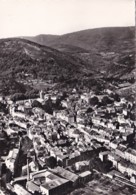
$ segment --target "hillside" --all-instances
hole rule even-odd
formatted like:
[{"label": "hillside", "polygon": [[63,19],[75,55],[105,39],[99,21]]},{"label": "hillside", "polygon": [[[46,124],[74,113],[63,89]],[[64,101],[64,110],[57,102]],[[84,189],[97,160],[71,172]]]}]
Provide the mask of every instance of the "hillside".
[{"label": "hillside", "polygon": [[[59,36],[57,35],[48,35],[40,34],[42,35],[38,35],[34,37],[25,37],[25,39],[30,40],[30,41],[38,43],[42,45],[49,46],[51,42],[55,41]],[[22,36],[21,38],[23,38]]]},{"label": "hillside", "polygon": [[36,74],[36,77],[47,79],[54,79],[58,80],[62,77],[66,78],[64,79],[69,79],[74,77],[79,74],[79,75],[85,70],[84,66],[79,63],[79,61],[74,58],[56,50],[48,47],[42,46],[38,44],[22,39],[2,39],[4,40],[0,40],[0,75],[3,76],[7,75],[14,71],[14,73],[20,73],[23,71],[26,73]]},{"label": "hillside", "polygon": [[[64,44],[66,46],[72,45],[86,50],[93,51],[118,51],[123,48],[129,43],[130,48],[133,43],[134,36],[135,32],[134,31],[134,27],[111,27],[109,28],[100,28],[85,30],[67,34],[62,35],[58,36],[52,35],[41,35],[34,37],[28,38],[29,39],[31,39],[31,41],[37,42],[43,45],[46,45],[52,47],[58,48]],[[26,38],[28,37],[24,37],[24,38],[28,39]]]},{"label": "hillside", "polygon": [[[63,36],[49,35],[41,35],[36,37],[33,42],[24,38],[0,39],[0,78],[11,78],[14,76],[18,80],[23,78],[21,77],[29,74],[32,79],[42,79],[45,81],[49,81],[58,84],[54,86],[64,87],[64,89],[67,85],[73,86],[77,85],[90,87],[95,86],[99,87],[106,84],[105,82],[115,82],[113,83],[128,81],[133,80],[135,68],[134,31],[134,27],[126,27],[122,28],[107,28],[87,30],[68,34]],[[36,43],[36,41],[41,43],[42,42],[52,46],[53,48]],[[33,40],[34,39],[31,37],[27,38]]]},{"label": "hillside", "polygon": [[[126,77],[129,72],[129,76],[134,67],[135,60],[134,57],[135,53],[134,48],[135,48],[134,41],[135,30],[134,27],[112,27],[108,28],[100,28],[80,31],[59,36],[45,35],[40,35],[40,44],[47,45],[52,47],[62,52],[70,55],[76,59],[74,60],[78,60],[85,65],[88,70],[94,71],[98,73],[103,73],[105,77],[121,77],[125,75]],[[37,37],[30,37],[34,42],[38,42]]]}]

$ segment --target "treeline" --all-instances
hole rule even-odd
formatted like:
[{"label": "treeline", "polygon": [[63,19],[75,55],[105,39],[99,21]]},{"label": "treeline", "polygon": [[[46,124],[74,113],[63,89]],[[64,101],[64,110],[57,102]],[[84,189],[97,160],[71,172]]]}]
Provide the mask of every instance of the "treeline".
[{"label": "treeline", "polygon": [[13,75],[11,76],[1,80],[0,83],[0,91],[3,96],[8,96],[10,95],[12,100],[14,101],[19,100],[27,99],[30,98],[34,98],[38,97],[38,95],[39,91],[27,85],[24,85],[24,84],[17,81],[16,80],[13,76]]}]

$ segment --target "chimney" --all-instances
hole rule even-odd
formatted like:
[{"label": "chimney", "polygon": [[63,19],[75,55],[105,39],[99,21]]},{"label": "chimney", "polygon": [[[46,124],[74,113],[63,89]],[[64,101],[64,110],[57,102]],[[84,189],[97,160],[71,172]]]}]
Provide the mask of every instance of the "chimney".
[{"label": "chimney", "polygon": [[30,179],[30,175],[29,166],[29,157],[27,155],[27,181],[31,180]]}]

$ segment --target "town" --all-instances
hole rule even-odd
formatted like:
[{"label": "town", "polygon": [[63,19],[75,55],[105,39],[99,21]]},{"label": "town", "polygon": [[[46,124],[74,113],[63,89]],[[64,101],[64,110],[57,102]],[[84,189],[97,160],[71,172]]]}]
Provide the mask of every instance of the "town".
[{"label": "town", "polygon": [[5,98],[1,97],[0,104],[0,165],[0,172],[1,184],[3,191],[6,190],[10,194],[25,195],[34,194],[57,195],[68,194],[81,185],[85,184],[93,179],[95,173],[100,173],[109,178],[114,179],[136,189],[136,148],[135,129],[136,125],[135,120],[135,101],[128,100],[109,89],[104,89],[102,93],[97,94],[91,90],[80,93],[75,88],[67,92],[62,92],[55,90],[45,92],[40,90],[38,98],[32,99],[18,100],[14,101],[9,98]]}]

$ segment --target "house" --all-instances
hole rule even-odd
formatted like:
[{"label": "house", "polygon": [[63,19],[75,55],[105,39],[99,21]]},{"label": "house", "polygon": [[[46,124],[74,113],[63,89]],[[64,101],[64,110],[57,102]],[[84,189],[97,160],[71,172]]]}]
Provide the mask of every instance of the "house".
[{"label": "house", "polygon": [[77,186],[79,182],[79,176],[78,175],[67,170],[63,168],[58,166],[59,167],[54,168],[56,169],[51,169],[52,172],[56,174],[65,179],[66,179],[71,182],[72,186]]},{"label": "house", "polygon": [[92,173],[90,171],[86,171],[84,172],[79,174],[79,182],[84,184],[85,183],[89,182],[92,178]]},{"label": "house", "polygon": [[27,170],[28,166],[29,166],[30,171],[33,172],[38,171],[39,170],[38,165],[36,162],[37,161],[33,161],[29,163],[29,165],[27,165],[23,166],[22,169],[22,175],[26,175],[27,174]]},{"label": "house", "polygon": [[70,166],[79,161],[80,161],[80,154],[72,153],[71,156],[70,154],[68,159],[66,159],[66,166]]},{"label": "house", "polygon": [[[29,188],[29,190],[34,191],[33,193],[37,191],[43,193],[41,194],[49,195],[53,195],[66,194],[69,190],[71,187],[71,182],[64,178],[60,177],[52,172],[53,171],[46,170],[42,170],[32,174],[31,175],[32,180],[26,183]],[[29,183],[29,186],[28,185]]]},{"label": "house", "polygon": [[85,102],[89,103],[90,97],[91,97],[90,94],[84,93],[80,96],[81,100],[83,100]]},{"label": "house", "polygon": [[122,88],[128,87],[132,84],[128,82],[124,83],[121,83],[117,85],[119,86],[117,87]]},{"label": "house", "polygon": [[107,128],[115,130],[113,129],[116,129],[116,125],[114,125],[112,121],[108,121],[110,122],[107,122]]},{"label": "house", "polygon": [[73,112],[69,113],[68,117],[68,121],[71,125],[72,124],[76,122],[76,117],[75,113],[71,113]]},{"label": "house", "polygon": [[124,174],[125,173],[127,173],[127,167],[126,163],[122,161],[123,162],[118,162],[118,164],[117,168],[120,172]]},{"label": "house", "polygon": [[23,105],[19,105],[17,109],[19,111],[24,112],[25,110],[24,106]]},{"label": "house", "polygon": [[117,176],[121,177],[124,177],[124,175],[120,173],[120,172],[116,170],[113,170],[109,172],[106,174],[110,179],[112,179],[116,176],[119,177]]},{"label": "house", "polygon": [[28,123],[24,120],[20,120],[17,118],[14,119],[15,124],[24,129],[27,129],[28,125]]},{"label": "house", "polygon": [[122,145],[120,145],[116,148],[115,152],[116,154],[125,159],[125,154],[126,146]]},{"label": "house", "polygon": [[126,123],[126,118],[125,120],[124,115],[118,115],[117,119],[120,124],[122,124]]},{"label": "house", "polygon": [[122,112],[125,117],[126,115],[127,117],[128,113],[127,109],[123,109],[123,111]]},{"label": "house", "polygon": [[45,95],[43,91],[41,90],[39,93],[40,99],[44,100],[44,95]]},{"label": "house", "polygon": [[135,184],[136,184],[136,175],[132,175],[132,177],[130,179],[131,182]]},{"label": "house", "polygon": [[95,139],[99,142],[104,143],[109,145],[110,141],[109,138],[107,138],[101,135],[97,135],[92,137],[94,137],[94,139]]},{"label": "house", "polygon": [[69,122],[69,116],[68,118],[69,114],[69,112],[66,108],[66,110],[56,111],[55,110],[53,114],[57,119],[66,120],[64,121]]},{"label": "house", "polygon": [[77,125],[78,128],[81,129],[79,128],[84,129],[86,127],[84,122],[82,122],[80,121]]},{"label": "house", "polygon": [[122,133],[122,136],[123,140],[129,142],[127,143],[131,143],[133,141],[134,137],[134,133],[132,132],[124,132],[126,133]]},{"label": "house", "polygon": [[65,179],[59,178],[58,177],[56,178],[54,177],[53,179],[53,175],[49,175],[51,176],[45,180],[47,181],[45,183],[40,185],[40,189],[42,194],[45,195],[60,195],[60,194],[62,195],[67,193],[70,189],[71,188],[70,183],[69,181]]},{"label": "house", "polygon": [[125,159],[131,162],[132,163],[136,164],[136,150],[131,148],[127,148],[129,149],[126,149],[125,154]]},{"label": "house", "polygon": [[25,119],[26,117],[25,113],[21,112],[18,111],[18,112],[13,111],[11,114],[13,118],[16,117]]},{"label": "house", "polygon": [[78,161],[80,162],[76,162],[75,165],[75,169],[78,171],[85,171],[89,170],[89,161]]},{"label": "house", "polygon": [[59,166],[66,167],[66,160],[68,159],[68,155],[67,154],[65,155],[57,155],[57,161]]},{"label": "house", "polygon": [[101,152],[99,153],[99,157],[103,163],[105,161],[109,158],[108,157],[109,151],[103,151],[105,152]]},{"label": "house", "polygon": [[103,91],[109,95],[111,95],[113,93],[110,89],[106,89]]},{"label": "house", "polygon": [[93,117],[92,120],[93,124],[96,125],[101,125],[101,118],[99,117]]},{"label": "house", "polygon": [[76,119],[77,123],[84,122],[84,113],[77,113],[77,115]]},{"label": "house", "polygon": [[31,180],[32,181],[27,181],[26,186],[27,190],[33,194],[35,193],[36,195],[36,192],[40,192],[40,186],[36,184]]},{"label": "house", "polygon": [[19,149],[15,148],[12,150],[10,150],[8,155],[5,161],[5,163],[8,169],[10,169],[10,171],[14,173],[15,168],[17,163],[19,151]]},{"label": "house", "polygon": [[[136,165],[131,163],[129,163],[127,168],[127,172],[129,176],[136,175]],[[127,163],[126,162],[126,164],[127,164]]]},{"label": "house", "polygon": [[77,150],[81,152],[79,154],[78,152],[78,157],[77,161],[84,161],[89,159],[90,157],[90,153],[91,155],[92,151],[88,151],[88,150],[84,145],[80,147],[79,145],[80,148]]},{"label": "house", "polygon": [[118,147],[119,143],[117,139],[116,139],[112,141],[110,141],[109,145],[112,149],[116,149]]},{"label": "house", "polygon": [[43,109],[38,107],[34,107],[33,109],[32,107],[32,112],[33,112],[35,116],[40,118],[40,116],[43,120],[45,117],[44,118],[45,111]]},{"label": "house", "polygon": [[112,114],[116,113],[115,108],[113,107],[107,107],[106,109],[108,113]]},{"label": "house", "polygon": [[[9,184],[11,183],[6,183],[6,187],[10,192],[14,192],[14,188],[13,185]],[[5,195],[3,194],[1,194],[0,192],[1,195]]]},{"label": "house", "polygon": [[68,102],[65,100],[61,101],[61,103],[62,107],[67,108],[68,108]]},{"label": "house", "polygon": [[118,162],[119,162],[121,158],[115,154],[111,152],[111,153],[108,154],[108,160],[112,162],[114,167],[117,167],[118,166]]},{"label": "house", "polygon": [[18,195],[31,195],[31,193],[30,193],[24,188],[20,185],[19,184],[15,184],[14,187],[14,192]]}]

